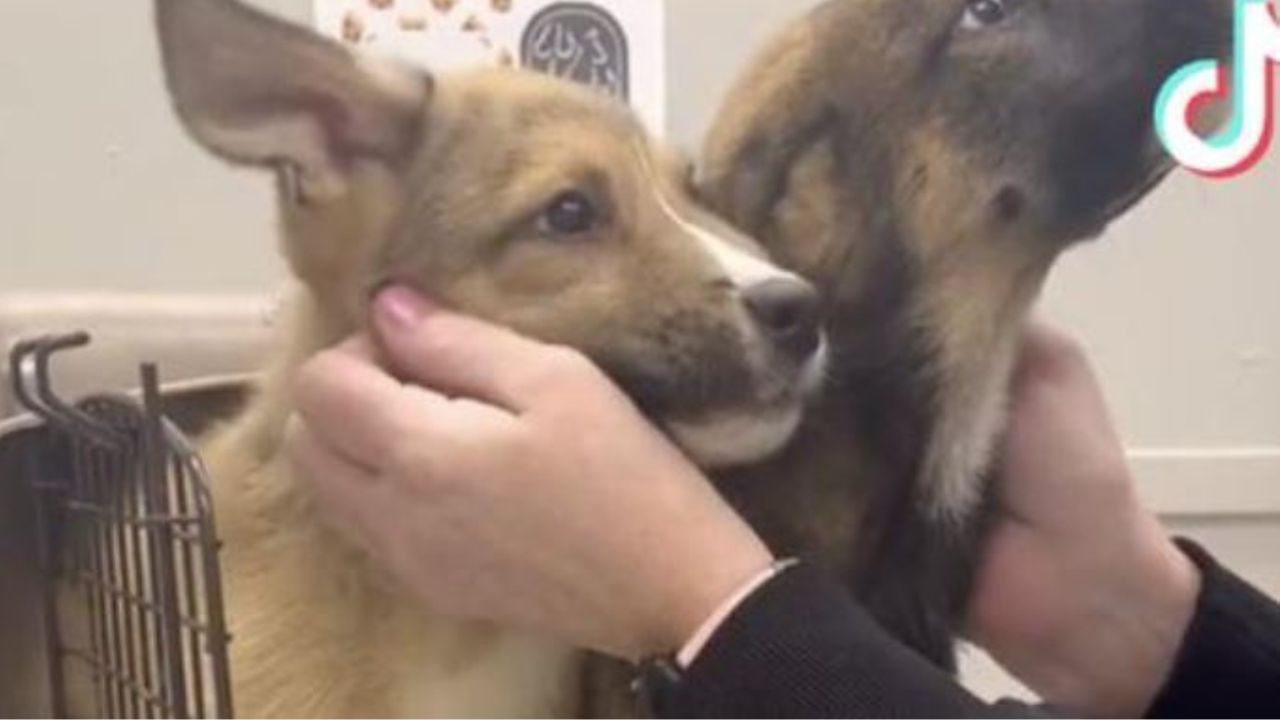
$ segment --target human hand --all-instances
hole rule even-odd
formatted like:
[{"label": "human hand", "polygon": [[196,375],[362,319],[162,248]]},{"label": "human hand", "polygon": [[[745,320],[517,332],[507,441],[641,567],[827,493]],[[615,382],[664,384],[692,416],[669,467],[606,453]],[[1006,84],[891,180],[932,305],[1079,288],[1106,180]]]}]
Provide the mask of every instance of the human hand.
[{"label": "human hand", "polygon": [[[374,302],[378,340],[358,339],[318,356],[303,369],[297,386],[299,415],[290,430],[290,457],[338,524],[437,612],[546,633],[584,647],[631,659],[677,650],[728,596],[772,562],[771,553],[701,475],[592,364],[569,349],[545,345],[439,309],[404,289],[392,288]],[[398,381],[381,369],[374,354],[382,354]]]},{"label": "human hand", "polygon": [[1003,665],[1053,705],[1086,715],[1135,717],[1144,715],[1171,671],[1196,604],[1200,579],[1192,563],[1173,545],[1155,517],[1141,507],[1121,443],[1112,424],[1100,388],[1084,354],[1070,339],[1041,326],[1029,330],[1013,390],[1010,428],[999,469],[1000,516],[980,569],[971,606],[970,634]]}]

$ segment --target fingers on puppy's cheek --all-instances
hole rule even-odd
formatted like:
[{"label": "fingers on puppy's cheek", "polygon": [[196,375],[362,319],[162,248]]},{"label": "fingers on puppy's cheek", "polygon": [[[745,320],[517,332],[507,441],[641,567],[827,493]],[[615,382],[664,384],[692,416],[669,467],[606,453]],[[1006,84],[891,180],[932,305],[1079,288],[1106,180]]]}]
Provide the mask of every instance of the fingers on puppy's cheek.
[{"label": "fingers on puppy's cheek", "polygon": [[289,459],[294,469],[308,484],[310,490],[319,501],[319,510],[324,517],[351,540],[369,550],[376,549],[378,524],[371,517],[379,514],[376,507],[379,496],[374,474],[347,461],[329,450],[309,431],[304,423],[294,418],[288,424],[286,445]]},{"label": "fingers on puppy's cheek", "polygon": [[314,442],[310,436],[310,432],[300,418],[294,414],[288,421],[285,429],[284,442],[287,460],[295,467],[301,469],[306,468],[310,462],[309,451],[314,447]]},{"label": "fingers on puppy's cheek", "polygon": [[[344,456],[339,449],[329,446],[303,422],[294,417],[289,424],[286,437],[286,446],[289,459],[297,470],[306,474],[313,483],[324,485],[343,485],[343,490],[356,490],[358,485],[370,483],[376,479],[378,470]],[[346,485],[354,486],[347,489]]]},{"label": "fingers on puppy's cheek", "polygon": [[286,432],[286,456],[294,472],[309,486],[311,491],[323,499],[330,501],[335,500],[334,486],[336,479],[337,468],[327,467],[319,450],[319,444],[303,422],[295,417],[290,419]]},{"label": "fingers on puppy's cheek", "polygon": [[296,386],[298,411],[317,434],[346,457],[355,458],[367,464],[373,464],[386,455],[386,439],[394,434],[396,408],[402,402],[403,386],[375,365],[337,350],[331,350],[320,354],[301,370]]},{"label": "fingers on puppy's cheek", "polygon": [[336,348],[339,352],[345,353],[353,357],[358,358],[367,362],[375,362],[378,358],[378,352],[372,340],[368,337],[364,335],[359,335],[344,342]]}]

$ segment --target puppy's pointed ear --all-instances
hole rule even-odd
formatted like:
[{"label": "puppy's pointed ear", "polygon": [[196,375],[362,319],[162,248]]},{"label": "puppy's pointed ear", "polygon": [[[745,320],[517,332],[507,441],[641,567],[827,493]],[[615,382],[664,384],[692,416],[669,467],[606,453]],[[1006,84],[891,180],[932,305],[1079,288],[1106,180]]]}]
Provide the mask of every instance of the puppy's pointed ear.
[{"label": "puppy's pointed ear", "polygon": [[231,0],[157,0],[157,22],[169,90],[178,113],[193,136],[213,152],[235,163],[291,168],[296,171],[301,193],[309,199],[323,199],[344,191],[352,164],[363,159],[395,164],[412,152],[433,87],[429,76],[400,66],[359,60],[342,46]]}]

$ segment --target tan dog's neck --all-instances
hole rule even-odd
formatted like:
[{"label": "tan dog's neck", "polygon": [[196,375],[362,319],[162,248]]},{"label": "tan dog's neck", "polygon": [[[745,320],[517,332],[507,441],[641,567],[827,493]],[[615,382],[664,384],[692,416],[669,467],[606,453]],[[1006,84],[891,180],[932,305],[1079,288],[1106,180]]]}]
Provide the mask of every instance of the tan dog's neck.
[{"label": "tan dog's neck", "polygon": [[385,169],[370,164],[353,172],[358,181],[349,183],[345,191],[322,204],[300,204],[288,188],[282,188],[279,204],[282,252],[299,281],[290,291],[282,315],[282,325],[270,365],[263,370],[254,402],[247,412],[249,420],[240,425],[260,456],[266,459],[279,451],[286,425],[295,408],[292,385],[300,367],[317,353],[349,338],[365,326],[370,297],[379,280],[372,276],[371,241],[384,236],[396,221],[400,211],[398,185]]},{"label": "tan dog's neck", "polygon": [[[386,278],[375,277],[373,255],[378,240],[390,232],[402,212],[400,184],[383,166],[368,164],[353,169],[352,178],[343,192],[322,203],[301,204],[286,186],[281,188],[279,206],[282,252],[298,281],[289,293],[277,350],[263,376],[259,393],[261,429],[267,436],[278,440],[293,409],[292,383],[298,369],[320,351],[344,341],[366,326],[370,296]],[[288,182],[287,174],[281,178],[282,185]]]},{"label": "tan dog's neck", "polygon": [[291,290],[282,310],[281,325],[269,364],[261,371],[252,399],[239,418],[227,431],[235,436],[233,442],[245,446],[258,464],[269,462],[281,453],[287,424],[296,409],[293,387],[299,368],[319,351],[337,344],[355,330],[348,322],[325,308],[305,286],[295,286]]}]

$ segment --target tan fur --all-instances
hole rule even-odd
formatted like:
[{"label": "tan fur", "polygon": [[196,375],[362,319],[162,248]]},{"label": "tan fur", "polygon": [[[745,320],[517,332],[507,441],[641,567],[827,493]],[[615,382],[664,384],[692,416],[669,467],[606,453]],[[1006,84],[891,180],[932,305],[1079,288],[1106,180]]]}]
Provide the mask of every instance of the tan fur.
[{"label": "tan fur", "polygon": [[223,554],[228,617],[233,638],[230,664],[238,713],[258,717],[327,717],[562,716],[576,711],[577,656],[565,646],[487,627],[434,619],[421,611],[420,603],[373,567],[369,560],[323,526],[303,489],[295,483],[277,447],[265,463],[249,448],[264,441],[261,437],[234,438],[235,429],[206,446],[212,473],[220,480],[216,497],[226,549]]},{"label": "tan fur", "polygon": [[421,603],[372,566],[370,560],[326,527],[304,488],[293,478],[282,453],[283,430],[292,407],[290,377],[304,359],[340,338],[338,329],[348,323],[327,317],[305,290],[298,290],[288,346],[263,381],[255,399],[240,420],[210,437],[202,448],[214,485],[223,552],[224,592],[232,641],[230,659],[237,714],[249,717],[481,717],[560,716],[576,711],[577,656],[563,645],[477,625],[437,620],[421,611]]},{"label": "tan fur", "polygon": [[[366,328],[370,296],[391,280],[417,288],[443,304],[549,342],[576,347],[608,371],[677,439],[710,436],[721,422],[753,432],[750,446],[717,436],[707,457],[753,459],[786,441],[814,375],[816,358],[794,358],[777,348],[742,298],[759,282],[782,282],[812,295],[801,279],[766,262],[755,245],[692,202],[680,159],[651,140],[626,108],[592,92],[538,75],[485,70],[438,78],[378,65],[229,0],[159,0],[161,37],[175,105],[195,138],[225,159],[280,168],[282,251],[298,281],[282,340],[247,409],[203,442],[225,549],[222,557],[236,711],[248,717],[547,717],[584,713],[583,654],[560,643],[486,625],[435,616],[329,526],[283,455],[285,430],[294,409],[293,378],[309,357]],[[589,199],[597,219],[588,230],[566,236],[549,223],[550,209],[568,191]],[[223,67],[200,61],[212,52],[224,60]]]},{"label": "tan fur", "polygon": [[[304,213],[284,211],[285,253],[305,285],[296,289],[283,342],[250,405],[235,423],[214,433],[201,447],[215,486],[215,501],[223,543],[224,588],[230,629],[232,678],[237,712],[246,717],[548,717],[572,715],[578,708],[578,655],[565,645],[481,625],[440,620],[422,611],[420,602],[379,572],[364,554],[327,529],[304,488],[293,478],[282,453],[285,426],[293,408],[291,379],[302,362],[359,328],[368,298],[363,275],[371,239],[385,235],[395,209],[396,187],[380,170],[371,167],[359,172],[345,201]],[[309,287],[337,290],[318,297]]]}]

